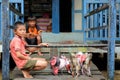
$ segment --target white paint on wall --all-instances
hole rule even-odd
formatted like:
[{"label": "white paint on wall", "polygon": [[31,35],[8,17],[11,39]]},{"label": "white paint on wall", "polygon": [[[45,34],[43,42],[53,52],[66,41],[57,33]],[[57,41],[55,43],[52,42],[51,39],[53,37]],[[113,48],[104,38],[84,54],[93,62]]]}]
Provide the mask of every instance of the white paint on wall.
[{"label": "white paint on wall", "polygon": [[74,9],[77,10],[81,10],[82,8],[82,0],[74,0]]},{"label": "white paint on wall", "polygon": [[74,16],[74,29],[77,30],[82,30],[82,14],[80,13],[75,13]]}]

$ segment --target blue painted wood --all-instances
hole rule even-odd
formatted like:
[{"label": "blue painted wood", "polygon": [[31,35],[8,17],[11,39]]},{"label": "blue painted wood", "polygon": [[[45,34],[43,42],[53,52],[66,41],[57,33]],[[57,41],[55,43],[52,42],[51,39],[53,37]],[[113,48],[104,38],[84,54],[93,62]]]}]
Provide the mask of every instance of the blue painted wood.
[{"label": "blue painted wood", "polygon": [[[22,9],[18,11],[21,11],[22,14],[24,14],[24,0],[9,0],[9,1],[11,5],[15,4],[16,8]],[[17,20],[24,22],[24,17],[19,18],[19,16],[14,13],[9,12],[11,13],[9,15],[10,25],[13,25],[15,21],[19,21]],[[1,32],[0,37],[0,41],[2,41],[2,29],[1,24],[3,23],[0,22],[0,34]],[[1,12],[2,8],[1,10],[1,4],[2,0],[0,0],[0,21],[3,21],[1,19],[1,14],[2,10]],[[13,34],[12,29],[10,32],[10,36],[12,39]],[[19,3],[19,7],[18,5]],[[21,7],[20,8],[20,6],[21,6]],[[15,16],[16,16],[16,17],[15,18]],[[15,19],[15,20],[14,21],[14,19]]]},{"label": "blue painted wood", "polygon": [[100,3],[98,4],[103,3],[108,3],[108,0],[88,0],[87,3]]},{"label": "blue painted wood", "polygon": [[[103,11],[100,12],[100,17],[99,22],[100,20],[100,25],[98,26],[103,26]],[[101,29],[100,32],[100,38],[104,37],[103,36],[103,29]],[[104,5],[102,4],[101,2],[100,6]]]},{"label": "blue painted wood", "polygon": [[72,24],[72,32],[74,32],[74,0],[72,0],[72,11],[71,9],[72,13],[72,20],[71,18],[72,22],[71,20]]},{"label": "blue painted wood", "polygon": [[116,38],[115,39],[115,40],[120,41],[120,38],[118,37]]},{"label": "blue painted wood", "polygon": [[[21,3],[21,13],[24,14],[24,0],[22,0]],[[24,22],[24,17],[21,17],[21,21]]]},{"label": "blue painted wood", "polygon": [[[14,22],[13,20],[14,20],[13,16],[14,17],[12,10],[11,12],[10,10],[10,26],[12,26]],[[11,28],[10,33],[10,39],[12,39],[13,35],[13,30]]]},{"label": "blue painted wood", "polygon": [[[104,7],[102,7],[100,6],[104,5],[102,4],[104,3],[98,4],[100,3],[93,3],[95,4],[91,3],[86,3],[87,5],[86,4],[87,8],[87,13],[89,14],[93,12],[90,12],[94,10],[93,9],[97,10],[95,9],[99,8],[100,12],[95,11],[97,12],[96,13],[92,15],[84,16],[88,18],[86,18],[87,20],[86,30],[87,28],[88,30],[86,32],[87,36],[86,34],[87,38],[87,40],[99,40],[99,41],[104,39],[105,35],[106,36],[105,41],[107,37],[107,31],[108,33],[107,28],[105,31],[105,28],[103,28],[99,29],[101,30],[97,29],[98,26],[98,28],[103,26],[104,23],[105,25],[105,20],[104,22],[103,17],[105,16],[102,16],[106,14],[103,13],[105,13],[105,11],[108,7],[106,9],[105,7],[105,4]],[[108,26],[108,17],[105,17],[107,18],[104,18],[106,21],[106,25],[104,26]],[[91,29],[92,28],[97,28],[95,29],[97,30],[93,29],[95,30],[89,30],[89,29]],[[102,11],[101,9],[100,11],[100,8],[101,7]],[[107,13],[106,16],[108,16],[108,15]],[[103,8],[104,8],[105,8],[104,10]],[[97,38],[99,39],[96,39]]]},{"label": "blue painted wood", "polygon": [[[84,0],[82,0],[82,13],[81,11],[82,15],[82,30],[80,31],[84,32]],[[83,38],[84,38],[84,37],[83,36]]]},{"label": "blue painted wood", "polygon": [[9,0],[2,0],[2,29],[3,27],[2,31],[3,29],[2,38],[2,53],[3,51],[2,56],[2,80],[9,80],[9,54],[10,56],[9,51],[9,27],[8,29],[9,23]]},{"label": "blue painted wood", "polygon": [[[86,42],[87,34],[85,30],[87,27],[87,23],[88,25],[87,21],[88,23],[87,18],[83,18],[83,23],[84,27],[83,28],[84,32],[83,35],[84,33],[83,40],[85,44]],[[83,10],[83,16],[87,13],[87,9],[86,11],[87,7],[86,0],[83,0],[83,4],[84,2],[83,7],[84,5]]]},{"label": "blue painted wood", "polygon": [[119,16],[120,7],[119,3],[116,3],[116,12],[117,18],[116,17],[117,21],[116,25],[117,23],[116,30],[116,37],[119,37],[120,35],[119,31],[120,33],[119,29],[120,31],[119,19],[120,21]]},{"label": "blue painted wood", "polygon": [[109,39],[107,38],[86,38],[86,40],[96,41],[107,40]]},{"label": "blue painted wood", "polygon": [[[19,16],[17,15],[15,15],[15,22],[19,20]],[[19,4],[15,3],[15,7],[18,11],[19,10],[18,5]]]},{"label": "blue painted wood", "polygon": [[[1,2],[0,4],[0,33],[2,33],[1,21],[1,10],[2,6],[1,8]],[[0,42],[2,39],[2,34],[0,34]]]},{"label": "blue painted wood", "polygon": [[[9,0],[10,3],[21,3],[22,0]],[[3,1],[1,0],[0,0],[1,3]]]},{"label": "blue painted wood", "polygon": [[[97,18],[98,14],[95,14],[94,17],[94,27],[97,27],[98,23],[98,16]],[[97,32],[99,31],[95,30],[94,33],[94,37],[96,37],[97,39],[98,35]],[[97,9],[97,5],[96,3],[94,9]]]},{"label": "blue painted wood", "polygon": [[[109,0],[88,0],[87,3],[109,3]],[[120,3],[120,0],[116,0],[117,3]]]},{"label": "blue painted wood", "polygon": [[[90,28],[93,28],[93,21],[94,23],[93,19],[93,15],[91,15],[90,18]],[[90,37],[93,38],[93,34],[94,36],[92,29],[90,32]],[[94,10],[93,9],[93,4],[90,4],[90,11]]]},{"label": "blue painted wood", "polygon": [[117,0],[109,0],[109,7],[110,5],[109,10],[109,31],[108,44],[108,68],[107,66],[108,72],[108,80],[114,80],[114,74],[115,66],[114,68],[115,64],[115,44],[116,30],[116,5],[115,7],[116,3],[115,5],[116,1]]},{"label": "blue painted wood", "polygon": [[[2,39],[3,47],[2,46],[3,50],[2,53],[3,51],[2,58],[2,80],[9,80],[9,41],[11,37],[12,39],[13,35],[13,31],[11,30],[9,30],[9,24],[12,25],[14,24],[14,22],[19,20],[19,16],[14,13],[11,11],[9,11],[9,0],[3,0],[2,3],[2,8],[1,6],[1,2],[0,5],[0,20],[1,22],[2,20],[2,24],[0,21],[0,24],[2,27],[0,27],[0,31],[2,31],[0,33],[2,33],[0,39]],[[24,3],[23,0],[11,0],[16,2],[14,2],[16,9],[19,9],[18,3],[20,3],[21,7],[21,13],[24,13],[24,5],[23,7]],[[22,17],[22,22],[24,19],[24,17]],[[10,23],[9,21],[10,19]]]},{"label": "blue painted wood", "polygon": [[59,16],[60,18],[59,12],[60,14],[59,9],[60,9],[59,6],[59,1],[61,0],[52,0],[52,23],[55,23],[53,24],[52,25],[52,32],[55,33],[59,33],[60,23],[60,21],[59,18],[60,20]]},{"label": "blue painted wood", "polygon": [[[105,21],[104,25],[107,25],[108,19],[108,10],[105,10]],[[105,29],[105,38],[109,37],[108,36],[108,29]]]},{"label": "blue painted wood", "polygon": [[[89,28],[90,24],[90,17],[87,17],[87,25],[85,30]],[[88,32],[86,31],[87,36],[85,37],[88,38],[89,38],[90,34],[89,30]]]},{"label": "blue painted wood", "polygon": [[120,2],[118,5],[119,13],[118,11],[119,19],[118,17],[119,20],[118,25],[119,27],[118,34],[120,37]]}]

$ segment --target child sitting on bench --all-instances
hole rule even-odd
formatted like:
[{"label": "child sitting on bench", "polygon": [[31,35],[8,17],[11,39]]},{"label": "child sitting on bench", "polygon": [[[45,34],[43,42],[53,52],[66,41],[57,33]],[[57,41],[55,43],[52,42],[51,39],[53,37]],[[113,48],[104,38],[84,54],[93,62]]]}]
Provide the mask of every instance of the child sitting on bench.
[{"label": "child sitting on bench", "polygon": [[[42,29],[41,31],[38,25],[37,27],[36,21],[36,17],[28,17],[27,22],[26,31],[28,35],[29,33],[29,36],[25,38],[26,41],[28,45],[37,45],[41,43],[42,43],[42,36],[41,38]],[[40,47],[38,50],[38,55],[43,55],[40,50]],[[31,51],[30,54],[32,53]]]}]

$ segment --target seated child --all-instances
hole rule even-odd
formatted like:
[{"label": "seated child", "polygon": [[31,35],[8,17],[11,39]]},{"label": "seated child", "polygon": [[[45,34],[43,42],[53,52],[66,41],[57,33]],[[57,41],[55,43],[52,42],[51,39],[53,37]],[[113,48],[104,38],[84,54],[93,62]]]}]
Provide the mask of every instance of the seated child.
[{"label": "seated child", "polygon": [[[27,35],[26,40],[27,44],[32,45],[37,45],[41,43],[42,42],[42,38],[41,35],[42,31],[40,29],[36,24],[36,18],[34,17],[28,17],[27,21],[28,19],[27,24],[26,28],[27,26],[26,31],[28,33],[28,37]],[[38,55],[42,55],[44,54],[41,54],[40,49],[38,49]],[[30,52],[30,54],[31,54],[31,53]]]},{"label": "seated child", "polygon": [[[24,78],[33,78],[32,75],[30,75],[29,71],[34,70],[41,70],[46,68],[47,64],[47,63],[46,59],[42,58],[32,58],[27,54],[25,52],[25,46],[26,44],[24,40],[24,36],[26,33],[26,28],[24,23],[20,22],[16,22],[14,28],[14,32],[15,36],[14,37],[11,41],[10,43],[10,47],[11,55],[13,59],[14,60],[16,65],[18,68],[19,69],[22,71]],[[42,46],[48,46],[48,44],[46,43],[42,43],[38,45]],[[34,48],[28,48],[28,50],[33,51],[37,49]]]}]

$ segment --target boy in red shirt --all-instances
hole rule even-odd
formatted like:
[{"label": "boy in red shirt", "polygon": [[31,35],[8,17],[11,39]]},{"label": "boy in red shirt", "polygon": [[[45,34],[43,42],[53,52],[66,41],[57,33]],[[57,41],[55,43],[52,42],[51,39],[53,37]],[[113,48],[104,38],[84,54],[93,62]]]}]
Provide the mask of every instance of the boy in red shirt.
[{"label": "boy in red shirt", "polygon": [[[27,54],[25,52],[25,46],[26,44],[24,40],[24,35],[26,35],[26,31],[25,24],[24,24],[21,22],[16,22],[14,28],[14,33],[15,35],[10,44],[10,49],[12,57],[16,64],[19,70],[20,69],[22,72],[24,77],[27,78],[33,78],[32,75],[30,75],[29,71],[32,70],[41,70],[45,68],[46,68],[47,64],[47,61],[43,58],[32,58]],[[37,50],[34,48],[28,48],[29,52],[30,50],[31,52]],[[44,46],[48,46],[48,44],[46,43],[42,43],[38,45]]]}]

